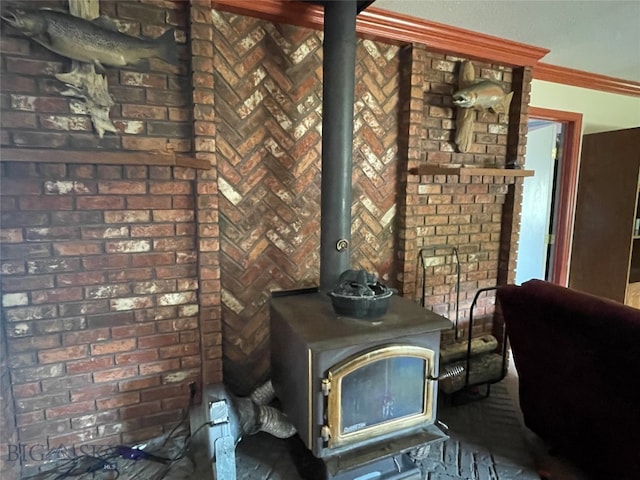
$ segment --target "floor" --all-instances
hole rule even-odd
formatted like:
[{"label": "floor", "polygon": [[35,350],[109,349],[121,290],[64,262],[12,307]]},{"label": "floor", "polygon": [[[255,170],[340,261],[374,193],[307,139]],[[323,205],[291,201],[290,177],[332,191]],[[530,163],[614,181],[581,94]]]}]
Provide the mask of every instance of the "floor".
[{"label": "floor", "polygon": [[[545,446],[522,426],[517,405],[517,378],[510,374],[505,380],[492,386],[489,397],[458,406],[444,400],[439,407],[438,417],[448,428],[449,440],[432,447],[427,458],[420,463],[421,480],[552,480],[585,480],[580,474],[568,464],[548,455]],[[169,458],[181,458],[170,465],[144,460],[111,459],[107,466],[89,474],[82,464],[68,473],[78,480],[151,480],[214,479],[203,448],[182,456],[185,432],[163,445],[160,439],[150,442],[147,448]],[[220,480],[301,480],[291,456],[292,441],[276,439],[264,433],[244,438],[237,446],[235,455],[237,470],[235,478],[230,473]],[[29,480],[61,480],[67,478],[68,458],[62,467],[30,477]],[[309,471],[313,473],[304,480],[323,478],[311,464]]]},{"label": "floor", "polygon": [[[586,480],[585,476],[563,459],[549,455],[547,446],[534,434],[524,427],[518,404],[518,383],[517,376],[511,360],[512,367],[504,380],[492,386],[488,397],[457,406],[446,400],[440,402],[438,417],[448,428],[449,440],[432,447],[426,460],[420,462],[423,480]],[[300,480],[289,454],[287,443],[261,434],[242,440],[237,449],[237,480]]]},{"label": "floor", "polygon": [[[420,463],[422,480],[540,480],[536,467],[536,461],[529,448],[507,381],[492,386],[489,397],[456,407],[445,400],[439,407],[439,418],[448,428],[449,440],[432,447],[428,457]],[[322,478],[313,474],[315,470],[313,464],[309,469],[309,477],[300,477],[290,457],[291,445],[284,441],[275,439],[266,435],[259,434],[245,439],[238,445],[236,453],[237,469],[237,480],[303,480]],[[206,478],[198,476],[192,478]]]},{"label": "floor", "polygon": [[459,406],[448,405],[440,406],[439,417],[449,428],[450,439],[432,450],[428,459],[423,465],[428,480],[452,479],[539,480],[540,478],[536,471],[534,459],[530,452],[511,398],[504,382],[492,386],[488,397]]}]

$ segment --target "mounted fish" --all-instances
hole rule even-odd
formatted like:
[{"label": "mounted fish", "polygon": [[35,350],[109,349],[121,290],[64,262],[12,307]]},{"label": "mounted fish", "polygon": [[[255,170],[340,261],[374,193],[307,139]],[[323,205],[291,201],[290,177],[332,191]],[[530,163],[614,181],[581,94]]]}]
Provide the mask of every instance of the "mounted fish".
[{"label": "mounted fish", "polygon": [[149,58],[157,58],[174,65],[178,64],[178,57],[173,28],[167,31],[157,39],[144,39],[120,33],[106,16],[93,20],[88,20],[59,11],[47,9],[31,10],[14,9],[0,16],[4,21],[47,49],[70,59],[93,64],[98,72],[103,73],[106,66],[117,67],[134,66],[140,68],[147,68]]},{"label": "mounted fish", "polygon": [[472,108],[482,110],[491,110],[495,113],[508,113],[513,92],[506,93],[500,83],[486,79],[481,79],[470,85],[455,92],[452,96],[454,105],[463,108]]}]

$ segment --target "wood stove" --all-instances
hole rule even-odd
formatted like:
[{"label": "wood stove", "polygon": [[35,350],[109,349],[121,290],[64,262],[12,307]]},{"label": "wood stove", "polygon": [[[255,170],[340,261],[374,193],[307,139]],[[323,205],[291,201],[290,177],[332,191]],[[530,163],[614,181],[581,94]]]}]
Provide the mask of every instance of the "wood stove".
[{"label": "wood stove", "polygon": [[[325,460],[330,478],[337,478],[338,473],[414,449],[431,442],[444,440],[446,436],[436,427],[438,359],[440,330],[452,327],[450,321],[406,299],[393,296],[388,312],[372,321],[336,316],[326,294],[312,289],[275,293],[271,303],[272,381],[283,410],[297,429],[301,439],[314,456]],[[387,478],[412,478],[408,477],[382,477]]]},{"label": "wood stove", "polygon": [[450,321],[406,299],[394,295],[385,314],[368,320],[337,316],[327,293],[337,286],[340,276],[350,268],[351,200],[356,31],[356,16],[373,1],[343,0],[319,2],[324,8],[323,97],[320,271],[320,288],[277,293],[271,300],[271,322],[272,382],[284,412],[295,426],[305,447],[326,465],[326,479],[345,480],[383,480],[420,479],[420,471],[405,453],[431,442],[444,440],[446,436],[436,426],[438,364],[440,331],[451,327]]}]

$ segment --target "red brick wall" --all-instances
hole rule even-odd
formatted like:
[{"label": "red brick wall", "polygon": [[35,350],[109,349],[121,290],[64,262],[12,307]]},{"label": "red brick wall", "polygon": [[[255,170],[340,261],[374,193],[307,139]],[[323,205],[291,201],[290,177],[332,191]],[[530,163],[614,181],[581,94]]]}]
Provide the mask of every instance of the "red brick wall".
[{"label": "red brick wall", "polygon": [[[76,100],[59,95],[65,87],[50,74],[71,68],[68,61],[51,53],[8,28],[2,30],[1,146],[51,148],[51,162],[1,162],[2,320],[8,343],[8,372],[13,379],[18,442],[48,446],[94,443],[113,445],[147,439],[168,429],[181,417],[188,401],[188,384],[221,381],[217,208],[215,170],[127,164],[139,152],[190,152],[212,163],[212,119],[205,116],[208,99],[192,88],[185,28],[190,20],[187,2],[152,2],[102,2],[100,12],[118,18],[128,33],[156,36],[169,27],[174,27],[183,64],[176,67],[153,61],[149,72],[108,70],[109,90],[116,104],[110,112],[119,133],[97,138]],[[103,165],[93,152],[123,152],[122,165]],[[86,164],[64,164],[64,150],[86,151]],[[195,86],[204,78],[199,68],[193,78]],[[6,388],[7,369],[0,371]]]},{"label": "red brick wall", "polygon": [[0,475],[3,479],[10,480],[17,480],[20,476],[20,462],[17,457],[18,434],[15,422],[15,411],[13,395],[11,384],[9,364],[4,328],[0,328],[0,430],[1,434],[0,445]]},{"label": "red brick wall", "polygon": [[36,442],[53,446],[98,441],[103,444],[129,443],[162,433],[162,427],[179,418],[188,400],[187,383],[199,380],[201,366],[198,316],[194,206],[194,170],[164,167],[45,164],[2,162],[2,301],[20,442]]},{"label": "red brick wall", "polygon": [[[239,392],[246,392],[269,375],[269,299],[271,290],[299,288],[319,284],[319,274],[321,125],[322,119],[322,32],[213,11],[214,32],[215,110],[218,119],[217,153],[220,193],[221,270],[225,382]],[[352,267],[376,272],[386,284],[395,284],[394,241],[397,163],[398,47],[360,39],[357,45],[354,144],[353,154]]]},{"label": "red brick wall", "polygon": [[[401,181],[405,183],[401,222],[403,228],[401,250],[403,262],[399,279],[403,293],[418,299],[423,297],[423,283],[425,305],[453,320],[455,316],[457,274],[453,247],[457,247],[460,264],[459,312],[460,334],[465,335],[472,300],[477,290],[513,280],[518,237],[522,179],[505,176],[483,175],[413,175],[401,174]],[[456,110],[451,101],[451,95],[457,88],[459,64],[463,59],[429,52],[421,45],[414,45],[407,57],[403,75],[409,99],[403,116],[401,148],[407,152],[406,171],[424,165],[453,166],[504,166],[509,159],[523,164],[529,84],[531,77],[502,66],[473,61],[477,77],[496,79],[515,92],[510,115],[481,112],[475,113],[474,141],[469,153],[459,153],[454,142]],[[493,331],[494,294],[487,294],[480,298],[473,313],[476,334]],[[427,265],[424,270],[418,254],[425,248]],[[444,332],[444,342],[453,340],[453,332]]]},{"label": "red brick wall", "polygon": [[[185,30],[189,4],[179,1],[138,2],[134,1],[101,2],[101,13],[118,19],[125,32],[136,35],[157,36],[168,28],[175,28],[179,52],[186,62],[177,67],[152,59],[150,72],[109,69],[107,75],[109,90],[116,104],[111,110],[111,118],[120,135],[107,134],[102,140],[95,134],[83,104],[79,99],[61,96],[67,87],[52,75],[70,70],[70,60],[54,54],[11,29],[3,26],[2,43],[2,145],[87,150],[93,149],[190,152],[192,144],[192,131],[188,53]],[[36,4],[64,8],[67,2],[40,2]]]},{"label": "red brick wall", "polygon": [[219,258],[220,243],[217,156],[216,151],[216,130],[214,104],[214,69],[212,59],[214,25],[211,17],[212,11],[208,1],[193,1],[190,10],[191,29],[192,79],[193,86],[194,154],[197,159],[209,162],[213,168],[209,170],[199,170],[196,174],[195,206],[197,227],[199,320],[201,333],[202,375],[203,384],[218,383],[222,381],[222,338],[220,265]]}]

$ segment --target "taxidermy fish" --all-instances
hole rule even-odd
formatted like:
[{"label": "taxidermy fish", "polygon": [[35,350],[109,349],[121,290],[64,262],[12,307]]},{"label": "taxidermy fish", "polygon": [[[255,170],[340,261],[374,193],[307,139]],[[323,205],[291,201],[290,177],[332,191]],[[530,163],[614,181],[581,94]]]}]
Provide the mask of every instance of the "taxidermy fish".
[{"label": "taxidermy fish", "polygon": [[453,93],[453,104],[462,108],[473,108],[485,110],[490,109],[497,113],[498,112],[508,113],[510,104],[514,92],[506,93],[499,83],[491,80],[483,79],[467,87]]},{"label": "taxidermy fish", "polygon": [[174,65],[178,63],[178,58],[173,29],[169,30],[157,39],[143,39],[118,32],[113,21],[104,16],[91,21],[60,11],[45,9],[27,11],[15,9],[0,16],[6,22],[34,41],[57,54],[79,61],[94,64],[97,72],[104,73],[104,66],[118,67],[135,66],[142,68],[147,67],[149,58],[158,58]]}]

